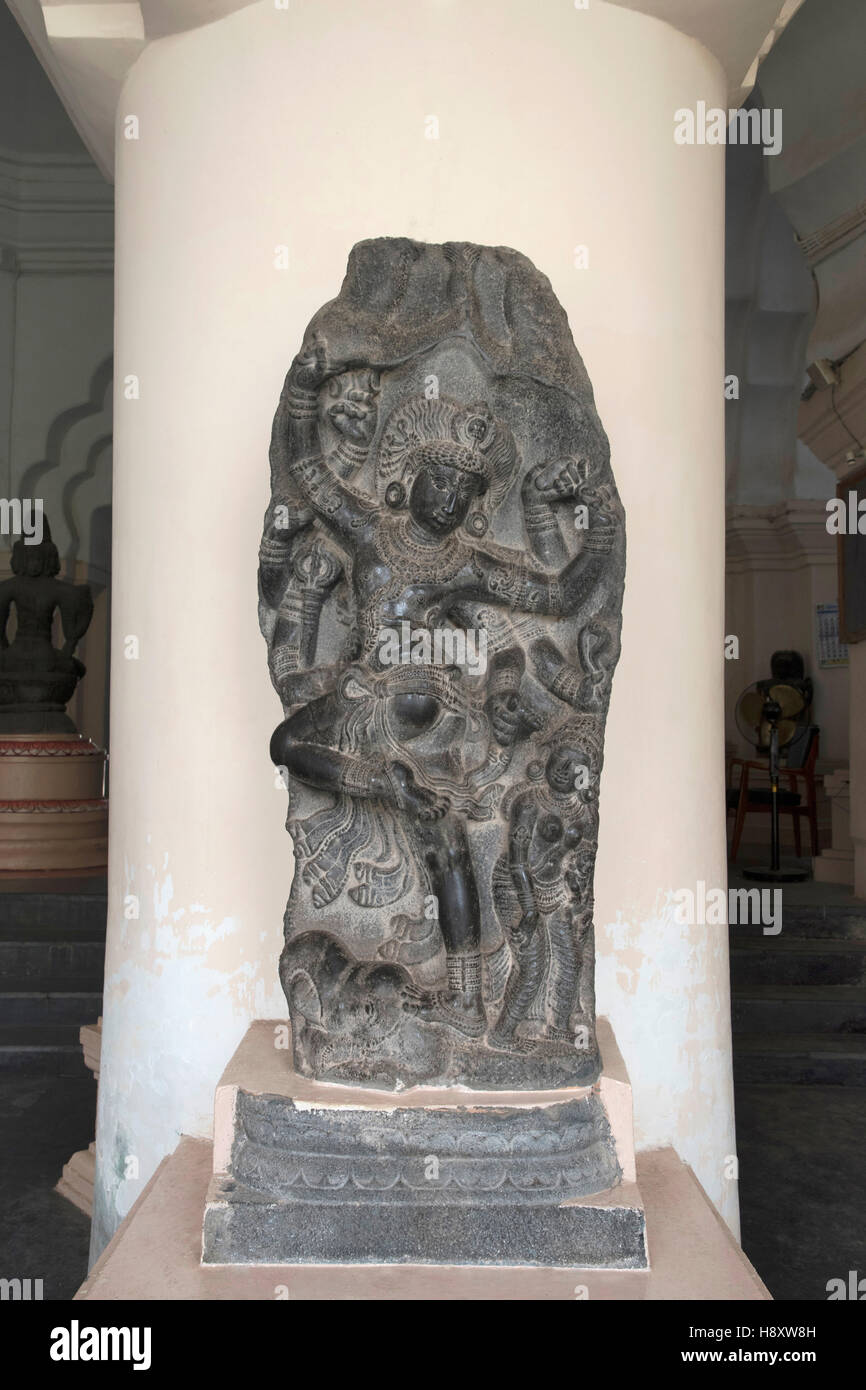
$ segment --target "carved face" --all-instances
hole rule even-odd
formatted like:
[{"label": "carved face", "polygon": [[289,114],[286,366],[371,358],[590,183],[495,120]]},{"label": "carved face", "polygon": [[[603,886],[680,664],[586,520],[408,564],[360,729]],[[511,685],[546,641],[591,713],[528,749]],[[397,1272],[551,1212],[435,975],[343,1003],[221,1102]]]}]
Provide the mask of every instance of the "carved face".
[{"label": "carved face", "polygon": [[461,470],[441,464],[420,469],[413,482],[409,498],[409,510],[416,523],[434,535],[443,537],[452,533],[463,523],[475,498],[482,487],[478,478]]},{"label": "carved face", "polygon": [[588,766],[588,757],[582,749],[564,746],[550,750],[545,769],[545,777],[552,790],[562,793],[575,791],[580,770]]}]

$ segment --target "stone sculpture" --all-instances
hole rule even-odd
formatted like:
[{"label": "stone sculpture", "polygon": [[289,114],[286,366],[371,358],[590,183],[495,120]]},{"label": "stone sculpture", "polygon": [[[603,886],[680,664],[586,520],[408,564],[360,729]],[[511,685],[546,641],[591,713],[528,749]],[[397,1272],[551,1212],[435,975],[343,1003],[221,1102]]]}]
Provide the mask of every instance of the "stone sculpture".
[{"label": "stone sculpture", "polygon": [[[61,561],[47,521],[44,517],[42,540],[32,544],[21,538],[14,543],[11,560],[13,577],[0,583],[0,730],[7,732],[76,732],[64,709],[86,669],[74,654],[92,619],[93,602],[89,587],[58,579]],[[64,638],[62,648],[55,647],[51,636],[55,612],[59,611]],[[11,644],[7,635],[12,608],[16,616],[16,628]]]},{"label": "stone sculpture", "polygon": [[605,718],[618,654],[625,557],[624,520],[588,378],[550,284],[525,257],[510,249],[383,238],[355,246],[340,295],[316,314],[288,374],[273,426],[271,490],[260,554],[260,621],[284,715],[270,747],[289,789],[288,822],[296,854],[280,969],[291,1017],[295,1067],[306,1077],[390,1090],[420,1084],[515,1090],[590,1085],[599,1075],[593,983],[593,879]]},{"label": "stone sculpture", "polygon": [[[59,578],[60,558],[45,517],[39,542],[17,539],[11,552],[12,577],[0,582],[0,869],[22,872],[73,869],[102,869],[106,866],[108,817],[104,786],[106,753],[80,734],[65,709],[86,669],[75,653],[91,622],[94,602],[89,588]],[[63,645],[54,645],[54,623],[58,613]]]}]

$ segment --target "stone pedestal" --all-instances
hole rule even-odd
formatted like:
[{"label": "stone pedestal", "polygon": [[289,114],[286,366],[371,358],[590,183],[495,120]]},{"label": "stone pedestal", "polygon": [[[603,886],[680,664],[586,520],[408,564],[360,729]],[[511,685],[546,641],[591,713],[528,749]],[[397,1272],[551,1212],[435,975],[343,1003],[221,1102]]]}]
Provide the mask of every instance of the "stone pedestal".
[{"label": "stone pedestal", "polygon": [[71,1202],[88,1217],[92,1219],[95,1170],[95,1141],[92,1141],[86,1150],[77,1151],[64,1166],[62,1174],[54,1190]]},{"label": "stone pedestal", "polygon": [[291,1069],[285,1047],[286,1025],[261,1021],[252,1026],[216,1089],[214,1167],[204,1215],[203,1262],[207,1264],[392,1264],[499,1265],[636,1269],[647,1268],[644,1208],[636,1181],[629,1082],[608,1023],[598,1021],[604,1073],[595,1087],[528,1092],[419,1087],[396,1094],[322,1083],[302,1078]]},{"label": "stone pedestal", "polygon": [[[91,1141],[87,1149],[75,1152],[64,1166],[62,1174],[54,1190],[69,1200],[88,1216],[92,1218],[95,1174],[95,1141]],[[98,1084],[101,1052],[102,1018],[95,1024],[83,1026],[80,1031],[80,1039],[86,1066],[92,1071]]]},{"label": "stone pedestal", "polygon": [[599,1269],[454,1265],[207,1265],[200,1261],[201,1212],[213,1167],[213,1146],[205,1140],[183,1137],[174,1153],[164,1160],[77,1292],[76,1301],[201,1300],[235,1302],[243,1300],[297,1301],[518,1300],[600,1301],[768,1300],[770,1295],[692,1173],[670,1147],[638,1153],[638,1177],[645,1202],[651,1267],[642,1269]]},{"label": "stone pedestal", "polygon": [[813,876],[816,881],[844,884],[854,886],[854,849],[850,833],[850,769],[840,768],[824,777],[824,791],[830,802],[832,822],[831,846],[813,859]]},{"label": "stone pedestal", "polygon": [[0,870],[44,870],[103,867],[107,864],[108,803],[103,794],[106,753],[77,733],[7,733],[0,736]]}]

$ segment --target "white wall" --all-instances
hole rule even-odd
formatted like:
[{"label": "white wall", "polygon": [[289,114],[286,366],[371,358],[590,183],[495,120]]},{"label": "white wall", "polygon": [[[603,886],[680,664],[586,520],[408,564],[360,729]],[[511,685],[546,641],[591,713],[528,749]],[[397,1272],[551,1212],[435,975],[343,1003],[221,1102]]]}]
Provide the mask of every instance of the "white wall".
[{"label": "white wall", "polygon": [[[280,384],[312,311],[338,291],[351,244],[381,234],[513,245],[550,276],[590,372],[627,515],[628,555],[622,651],[608,727],[596,892],[599,1008],[611,1016],[633,1079],[639,1144],[675,1144],[730,1222],[736,1223],[736,1189],[722,1175],[733,1141],[726,931],[674,926],[670,895],[681,887],[725,883],[723,773],[723,151],[674,145],[674,110],[725,101],[722,70],[696,42],[653,20],[597,2],[588,10],[519,0],[334,2],[279,10],[264,1],[228,20],[149,46],[128,77],[117,118],[139,117],[140,140],[118,140],[118,377],[139,376],[140,400],[116,394],[113,758],[109,931],[94,1249],[98,1249],[181,1132],[208,1134],[214,1084],[251,1018],[286,1013],[275,975],[292,860],[266,746],[279,715],[255,618],[255,563],[268,486],[267,441]],[[574,269],[575,245],[589,246],[589,270]],[[277,245],[289,246],[290,269],[274,268]],[[127,894],[140,900],[139,920],[124,918]],[[122,659],[128,635],[140,641],[138,660]],[[439,117],[439,140],[424,139],[427,116]],[[138,1159],[139,1179],[124,1179],[126,1156]]]}]

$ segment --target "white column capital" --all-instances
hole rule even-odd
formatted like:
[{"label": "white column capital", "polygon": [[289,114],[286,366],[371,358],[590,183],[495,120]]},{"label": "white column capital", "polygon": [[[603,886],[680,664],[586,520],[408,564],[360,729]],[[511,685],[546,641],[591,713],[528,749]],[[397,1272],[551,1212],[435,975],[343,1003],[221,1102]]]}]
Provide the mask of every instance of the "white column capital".
[{"label": "white column capital", "polygon": [[[29,40],[93,158],[108,179],[113,175],[117,105],[125,78],[145,48],[156,40],[208,26],[256,3],[275,5],[276,0],[89,0],[5,0]],[[804,0],[705,0],[699,5],[693,0],[608,0],[611,5],[641,13],[665,23],[701,43],[720,62],[726,76],[729,106],[737,107],[745,101],[755,81],[758,65]],[[453,9],[455,27],[463,22],[458,0],[420,0],[420,8]],[[512,22],[520,22],[519,7],[524,3],[528,19],[534,11],[532,0],[521,0],[510,6]],[[575,10],[605,5],[606,0],[575,0]],[[357,19],[359,0],[342,0]],[[423,48],[424,19],[418,25],[419,49]],[[499,10],[496,23],[505,23],[508,17]],[[288,0],[287,13],[300,0]]]}]

